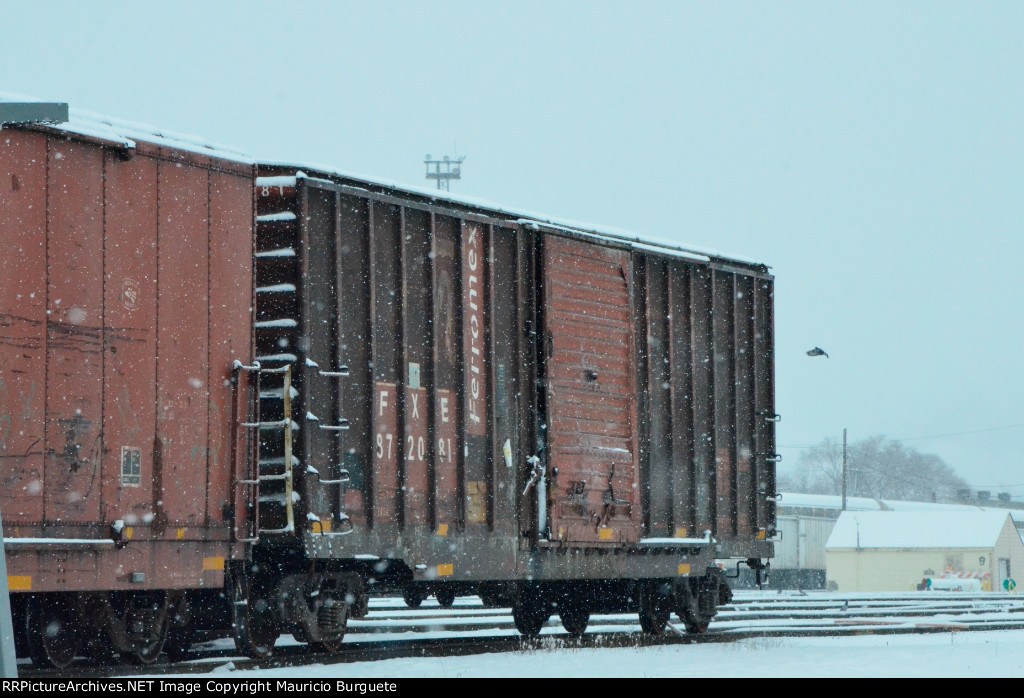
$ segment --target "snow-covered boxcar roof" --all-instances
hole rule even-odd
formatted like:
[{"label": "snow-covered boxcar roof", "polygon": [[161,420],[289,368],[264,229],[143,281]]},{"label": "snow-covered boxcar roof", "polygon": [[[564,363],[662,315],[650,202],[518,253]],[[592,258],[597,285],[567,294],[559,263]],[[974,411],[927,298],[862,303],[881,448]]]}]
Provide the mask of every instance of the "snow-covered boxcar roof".
[{"label": "snow-covered boxcar roof", "polygon": [[[250,164],[255,161],[252,156],[238,149],[210,142],[198,137],[167,130],[145,124],[108,117],[91,111],[69,107],[69,121],[61,123],[40,125],[46,128],[77,135],[133,150],[140,141],[217,158]],[[42,101],[34,97],[0,91],[0,102],[34,103]]]},{"label": "snow-covered boxcar roof", "polygon": [[[499,204],[479,198],[456,195],[435,189],[405,184],[382,178],[348,172],[322,164],[298,164],[291,162],[260,161],[259,166],[278,172],[282,170],[295,172],[295,178],[339,180],[351,186],[372,188],[415,196],[424,200],[474,209],[488,215],[498,215],[525,226],[540,226],[613,243],[648,252],[695,261],[731,262],[767,271],[770,267],[762,262],[705,248],[676,242],[619,228],[571,220]],[[265,179],[281,183],[281,175],[276,175]]]}]

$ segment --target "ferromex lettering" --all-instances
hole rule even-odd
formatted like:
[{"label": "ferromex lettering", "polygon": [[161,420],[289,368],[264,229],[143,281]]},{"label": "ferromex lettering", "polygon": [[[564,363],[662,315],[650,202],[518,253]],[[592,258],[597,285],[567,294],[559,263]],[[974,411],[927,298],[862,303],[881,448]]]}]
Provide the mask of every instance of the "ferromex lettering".
[{"label": "ferromex lettering", "polygon": [[466,432],[472,435],[486,435],[487,430],[486,399],[487,384],[486,369],[486,345],[485,252],[483,225],[466,221],[463,228],[463,266],[462,270],[463,286],[463,332],[464,344]]}]

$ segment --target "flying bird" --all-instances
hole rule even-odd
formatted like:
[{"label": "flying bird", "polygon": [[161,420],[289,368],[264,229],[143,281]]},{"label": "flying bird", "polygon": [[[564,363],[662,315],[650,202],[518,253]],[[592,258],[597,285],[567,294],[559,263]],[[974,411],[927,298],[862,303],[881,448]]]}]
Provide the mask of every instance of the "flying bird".
[{"label": "flying bird", "polygon": [[816,347],[807,351],[806,354],[813,357],[816,356],[824,356],[829,359],[829,355],[825,351],[818,347]]}]

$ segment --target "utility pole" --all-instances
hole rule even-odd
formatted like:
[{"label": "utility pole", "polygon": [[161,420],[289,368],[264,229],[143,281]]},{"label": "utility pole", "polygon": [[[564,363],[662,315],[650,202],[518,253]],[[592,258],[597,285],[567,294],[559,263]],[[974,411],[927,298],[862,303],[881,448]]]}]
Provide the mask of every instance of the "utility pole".
[{"label": "utility pole", "polygon": [[843,434],[842,470],[842,485],[841,489],[842,497],[842,509],[844,512],[847,508],[847,429],[844,427]]},{"label": "utility pole", "polygon": [[[426,178],[436,180],[438,190],[450,191],[450,180],[461,179],[461,164],[465,160],[465,156],[452,159],[445,155],[442,160],[433,160],[428,153],[424,161],[426,166]],[[444,168],[442,172],[442,164]]]}]

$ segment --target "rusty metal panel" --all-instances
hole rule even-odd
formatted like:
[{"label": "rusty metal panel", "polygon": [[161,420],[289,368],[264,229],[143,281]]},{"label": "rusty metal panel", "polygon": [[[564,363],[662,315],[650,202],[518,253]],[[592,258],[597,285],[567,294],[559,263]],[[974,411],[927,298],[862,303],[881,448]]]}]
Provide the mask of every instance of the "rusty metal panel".
[{"label": "rusty metal panel", "polygon": [[398,390],[395,383],[377,381],[374,408],[375,437],[374,482],[374,524],[382,527],[397,524],[398,508],[398,455],[402,445],[398,438],[397,415]]},{"label": "rusty metal panel", "polygon": [[372,393],[370,313],[370,264],[368,248],[370,203],[365,198],[341,195],[338,206],[338,275],[337,288],[342,289],[339,306],[338,342],[336,360],[338,366],[347,365],[351,374],[338,385],[339,416],[349,421],[350,429],[344,436],[343,467],[348,471],[351,481],[345,492],[344,511],[357,526],[368,524],[371,481],[375,447],[372,431],[373,422],[372,411],[375,402],[366,398]]},{"label": "rusty metal panel", "polygon": [[375,438],[374,480],[373,485],[374,526],[387,528],[399,525],[402,519],[400,490],[399,459],[403,434],[399,420],[399,402],[402,398],[397,387],[402,380],[401,291],[401,239],[400,212],[397,207],[374,203],[373,208],[373,223],[371,231],[373,282],[373,367],[376,386],[376,396],[374,412]]},{"label": "rusty metal panel", "polygon": [[715,514],[715,433],[714,340],[712,332],[712,270],[696,266],[690,276],[691,371],[693,406],[693,491],[695,535],[700,536],[705,530],[714,530]]},{"label": "rusty metal panel", "polygon": [[158,231],[158,297],[157,427],[159,446],[154,457],[154,496],[158,495],[154,526],[159,533],[165,523],[200,524],[205,517],[206,473],[208,458],[209,279],[208,177],[206,172],[188,165],[160,163],[158,173],[159,220]]},{"label": "rusty metal panel", "polygon": [[774,499],[776,492],[775,469],[773,463],[766,460],[775,456],[774,348],[773,283],[768,279],[759,279],[755,282],[754,305],[754,391],[755,417],[754,478],[756,489],[757,528],[765,531],[768,538],[775,527],[776,511]]},{"label": "rusty metal panel", "polygon": [[515,509],[517,500],[515,464],[526,461],[520,456],[519,431],[517,402],[519,391],[516,368],[520,360],[519,347],[518,302],[516,294],[516,280],[518,276],[515,230],[492,226],[490,238],[490,278],[489,282],[491,317],[491,383],[493,387],[491,420],[491,454],[492,474],[491,479],[493,496],[489,500],[493,509],[487,515],[495,531],[502,535],[515,536]]},{"label": "rusty metal panel", "polygon": [[703,530],[696,525],[696,477],[695,464],[696,434],[694,406],[695,402],[693,372],[694,341],[691,278],[694,272],[692,265],[671,261],[667,266],[670,316],[671,352],[670,356],[672,423],[673,534],[678,537],[701,536]]},{"label": "rusty metal panel", "polygon": [[714,417],[716,516],[715,534],[721,537],[732,538],[735,533],[736,507],[735,475],[736,471],[736,429],[734,343],[734,274],[715,270],[713,278],[713,318],[715,410]]},{"label": "rusty metal panel", "polygon": [[43,477],[45,376],[46,366],[46,242],[47,140],[43,134],[10,130],[0,131],[0,246],[4,251],[0,258],[0,500],[5,526],[42,521],[44,505]]},{"label": "rusty metal panel", "polygon": [[550,523],[556,539],[579,543],[636,541],[640,536],[642,517],[639,505],[633,337],[631,309],[631,263],[627,252],[550,236],[545,240],[545,325],[548,356],[546,364],[548,401],[550,468],[556,475]]},{"label": "rusty metal panel", "polygon": [[104,266],[106,311],[104,376],[105,446],[103,488],[104,519],[110,522],[121,518],[131,525],[142,524],[154,508],[152,485],[155,420],[157,276],[157,164],[151,158],[137,158],[127,161],[108,153],[105,162],[106,237]]},{"label": "rusty metal panel", "polygon": [[[543,296],[543,263],[537,231],[522,227],[517,230],[517,273],[516,295],[518,307],[518,330],[521,334],[518,373],[518,382],[520,398],[518,415],[522,454],[522,460],[513,463],[517,474],[515,485],[519,503],[517,510],[520,545],[524,547],[529,544],[529,538],[536,538],[539,528],[537,498],[539,494],[537,487],[522,496],[530,475],[524,467],[527,458],[544,454],[546,450],[546,433],[537,417],[545,411],[545,391],[540,385],[540,372],[543,362],[541,357],[542,333],[540,325],[538,297]],[[545,512],[549,505],[545,502]]]},{"label": "rusty metal panel", "polygon": [[488,513],[491,509],[490,452],[488,441],[490,414],[488,399],[488,378],[489,366],[488,347],[489,315],[487,305],[487,243],[485,226],[475,222],[463,220],[461,228],[462,332],[463,346],[463,409],[465,440],[465,458],[464,467],[466,524],[481,526],[488,524]]},{"label": "rusty metal panel", "polygon": [[[0,207],[0,235],[5,251],[0,267],[0,382],[9,385],[7,347],[16,342],[22,353],[14,355],[25,378],[17,387],[18,420],[31,411],[31,426],[23,430],[34,449],[17,444],[18,460],[2,458],[4,494],[17,493],[18,505],[5,510],[9,536],[32,539],[56,536],[104,539],[115,519],[124,519],[133,542],[126,550],[73,551],[59,548],[16,556],[15,567],[25,564],[35,577],[33,590],[132,588],[180,588],[221,583],[223,575],[205,574],[199,552],[225,556],[227,532],[190,531],[207,517],[206,491],[225,491],[229,473],[208,457],[206,435],[211,374],[206,352],[208,332],[209,238],[206,217],[210,184],[207,168],[157,164],[157,159],[139,154],[128,160],[94,143],[61,135],[6,130],[0,136],[0,183]],[[195,395],[197,417],[182,426],[200,438],[174,477],[168,499],[190,513],[189,526],[166,531],[166,543],[151,540],[165,534],[154,506],[164,504],[163,488],[153,488],[154,463],[165,450],[156,446],[158,318],[183,331],[200,353],[181,379]],[[234,238],[243,267],[251,264],[251,167],[235,175],[237,196],[225,208],[245,210]],[[184,170],[166,205],[161,209],[158,167]],[[179,223],[198,211],[198,238],[181,243],[172,238],[185,229]],[[223,283],[238,284],[247,295],[251,277],[228,270]],[[158,225],[172,251],[158,266]],[[147,571],[147,584],[133,587],[126,569]],[[244,313],[234,327],[247,345],[250,320]],[[22,323],[6,322],[9,314],[25,320],[37,334],[25,333]],[[201,549],[177,542],[198,537],[208,538]],[[178,312],[161,315],[160,302],[178,305]],[[6,388],[0,388],[0,416],[7,412]],[[162,367],[181,376],[183,362]],[[11,298],[7,278],[16,279],[18,290]],[[190,313],[199,317],[193,327],[183,320]],[[0,417],[0,457],[5,445]],[[196,195],[175,207],[183,193]],[[16,493],[26,477],[29,491]]]},{"label": "rusty metal panel", "polygon": [[301,259],[303,265],[299,301],[301,305],[299,346],[278,347],[278,351],[303,354],[314,363],[298,361],[295,369],[299,379],[294,384],[299,394],[293,401],[293,408],[303,424],[298,437],[302,445],[294,444],[302,454],[303,471],[313,476],[302,478],[302,502],[306,510],[321,519],[328,519],[337,506],[337,487],[320,485],[320,480],[335,480],[345,434],[329,428],[338,424],[340,417],[336,393],[340,386],[338,380],[322,375],[321,371],[337,371],[336,348],[338,337],[339,297],[337,286],[338,237],[334,234],[337,224],[336,193],[315,188],[303,188],[298,213],[303,223]]},{"label": "rusty metal panel", "polygon": [[753,317],[754,279],[748,276],[735,275],[735,337],[734,341],[736,433],[736,534],[738,538],[750,539],[756,534],[755,485],[752,475],[754,456],[754,424],[755,418],[754,393],[756,389],[754,382]]},{"label": "rusty metal panel", "polygon": [[461,378],[461,307],[458,290],[457,241],[458,223],[452,217],[433,215],[433,308],[434,354],[433,358],[435,435],[434,485],[435,519],[439,527],[447,524],[452,530],[462,522],[461,507],[460,471],[462,462],[461,415],[459,401]]},{"label": "rusty metal panel", "polygon": [[431,406],[433,347],[432,316],[430,215],[422,210],[403,208],[402,259],[402,306],[405,392],[403,406],[403,443],[401,454],[403,461],[405,510],[404,527],[432,525],[431,483],[433,460]]},{"label": "rusty metal panel", "polygon": [[236,390],[232,383],[232,362],[237,359],[248,363],[252,358],[253,256],[253,208],[252,173],[251,168],[247,177],[217,172],[210,172],[210,325],[213,330],[209,352],[209,411],[210,421],[207,508],[207,520],[210,525],[220,524],[233,499],[232,485],[233,441],[239,421],[232,411]]},{"label": "rusty metal panel", "polygon": [[[673,440],[672,361],[672,332],[673,312],[669,304],[668,284],[669,280],[666,262],[660,259],[649,259],[646,268],[647,378],[648,384],[646,409],[648,429],[646,456],[646,472],[644,491],[647,497],[647,517],[649,534],[656,537],[673,535],[673,489],[675,473]],[[683,472],[689,471],[689,462]]]},{"label": "rusty metal panel", "polygon": [[48,155],[47,204],[47,362],[45,464],[44,487],[46,495],[45,519],[88,524],[99,519],[102,448],[103,308],[103,151],[76,142],[51,140]]}]

